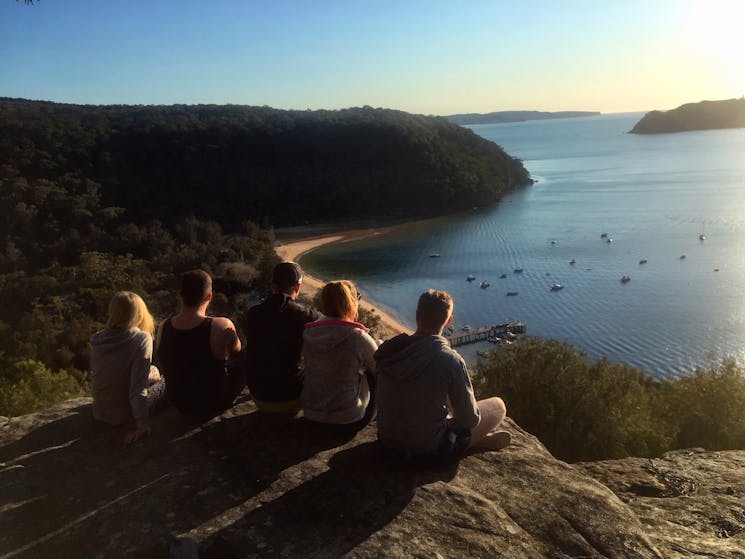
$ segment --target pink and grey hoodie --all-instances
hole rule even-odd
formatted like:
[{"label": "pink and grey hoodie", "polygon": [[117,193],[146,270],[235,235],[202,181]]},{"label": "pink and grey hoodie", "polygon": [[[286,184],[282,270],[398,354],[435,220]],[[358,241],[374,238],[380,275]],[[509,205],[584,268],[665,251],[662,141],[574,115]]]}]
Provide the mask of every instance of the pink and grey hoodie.
[{"label": "pink and grey hoodie", "polygon": [[303,337],[304,382],[301,398],[305,417],[313,421],[334,424],[351,424],[363,418],[370,399],[369,387],[364,375],[366,371],[374,374],[375,364],[373,357],[378,345],[367,333],[366,328],[361,324],[322,316],[319,320],[306,324]]}]

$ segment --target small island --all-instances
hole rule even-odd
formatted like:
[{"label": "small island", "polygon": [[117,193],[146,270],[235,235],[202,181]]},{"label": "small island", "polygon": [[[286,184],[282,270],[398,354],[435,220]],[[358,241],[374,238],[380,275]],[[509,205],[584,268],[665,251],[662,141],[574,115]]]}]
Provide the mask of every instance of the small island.
[{"label": "small island", "polygon": [[601,112],[587,111],[567,111],[551,112],[522,110],[520,111],[499,111],[482,114],[478,113],[457,114],[444,117],[454,124],[464,125],[483,124],[490,124],[516,122],[521,122],[531,120],[541,120],[595,116],[601,115]]},{"label": "small island", "polygon": [[740,128],[745,127],[745,98],[717,101],[705,101],[685,104],[675,109],[667,111],[652,111],[647,113],[633,128],[629,133],[636,134],[653,134],[715,129]]}]

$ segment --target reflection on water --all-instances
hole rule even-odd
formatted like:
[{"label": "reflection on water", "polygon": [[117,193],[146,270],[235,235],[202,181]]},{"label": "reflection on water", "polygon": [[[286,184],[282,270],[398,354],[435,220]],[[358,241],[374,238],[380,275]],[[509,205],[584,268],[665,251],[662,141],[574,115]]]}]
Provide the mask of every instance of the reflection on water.
[{"label": "reflection on water", "polygon": [[[523,160],[538,183],[506,198],[499,206],[402,228],[391,235],[323,248],[303,258],[304,265],[322,277],[351,277],[372,297],[412,327],[417,297],[426,288],[445,289],[454,295],[456,327],[467,323],[475,327],[509,319],[524,320],[530,334],[569,340],[591,355],[633,364],[659,376],[683,373],[705,363],[706,356],[742,355],[745,344],[745,158],[745,129],[650,136],[625,135],[640,115],[611,115],[589,118],[478,126],[473,129]],[[606,230],[614,242],[610,244],[599,236]],[[565,286],[561,291],[549,291],[554,282]],[[492,285],[485,290],[478,287],[483,279]],[[465,280],[470,273],[478,279],[471,284]],[[506,296],[507,291],[518,291],[518,296]],[[627,274],[632,281],[619,282]]]}]

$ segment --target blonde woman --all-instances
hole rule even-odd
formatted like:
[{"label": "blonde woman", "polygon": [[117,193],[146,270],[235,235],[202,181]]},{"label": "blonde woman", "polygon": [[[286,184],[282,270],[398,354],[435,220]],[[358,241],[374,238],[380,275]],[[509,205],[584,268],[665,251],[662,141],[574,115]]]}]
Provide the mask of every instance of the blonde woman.
[{"label": "blonde woman", "polygon": [[339,426],[351,432],[359,430],[372,420],[375,413],[374,392],[375,376],[375,362],[373,357],[378,345],[370,336],[365,326],[356,322],[358,310],[358,293],[353,283],[347,280],[328,282],[321,290],[321,310],[324,316],[315,321],[306,324],[303,336],[304,382],[301,398],[305,418],[314,422]]},{"label": "blonde woman", "polygon": [[109,303],[109,312],[106,328],[91,336],[91,357],[93,412],[95,419],[114,425],[135,421],[135,427],[125,435],[125,442],[130,443],[150,433],[148,410],[165,401],[165,385],[157,369],[152,364],[154,321],[141,297],[131,291],[122,291],[115,294]]}]

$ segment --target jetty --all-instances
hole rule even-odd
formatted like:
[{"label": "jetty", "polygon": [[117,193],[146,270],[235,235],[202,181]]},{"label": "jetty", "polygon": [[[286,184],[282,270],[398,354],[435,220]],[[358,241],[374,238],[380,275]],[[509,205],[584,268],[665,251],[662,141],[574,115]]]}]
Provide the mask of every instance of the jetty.
[{"label": "jetty", "polygon": [[525,333],[525,323],[519,322],[507,322],[477,329],[473,329],[467,332],[455,333],[443,336],[449,341],[451,347],[457,347],[459,346],[482,341],[487,341],[496,337],[504,337],[508,332],[515,335]]}]

